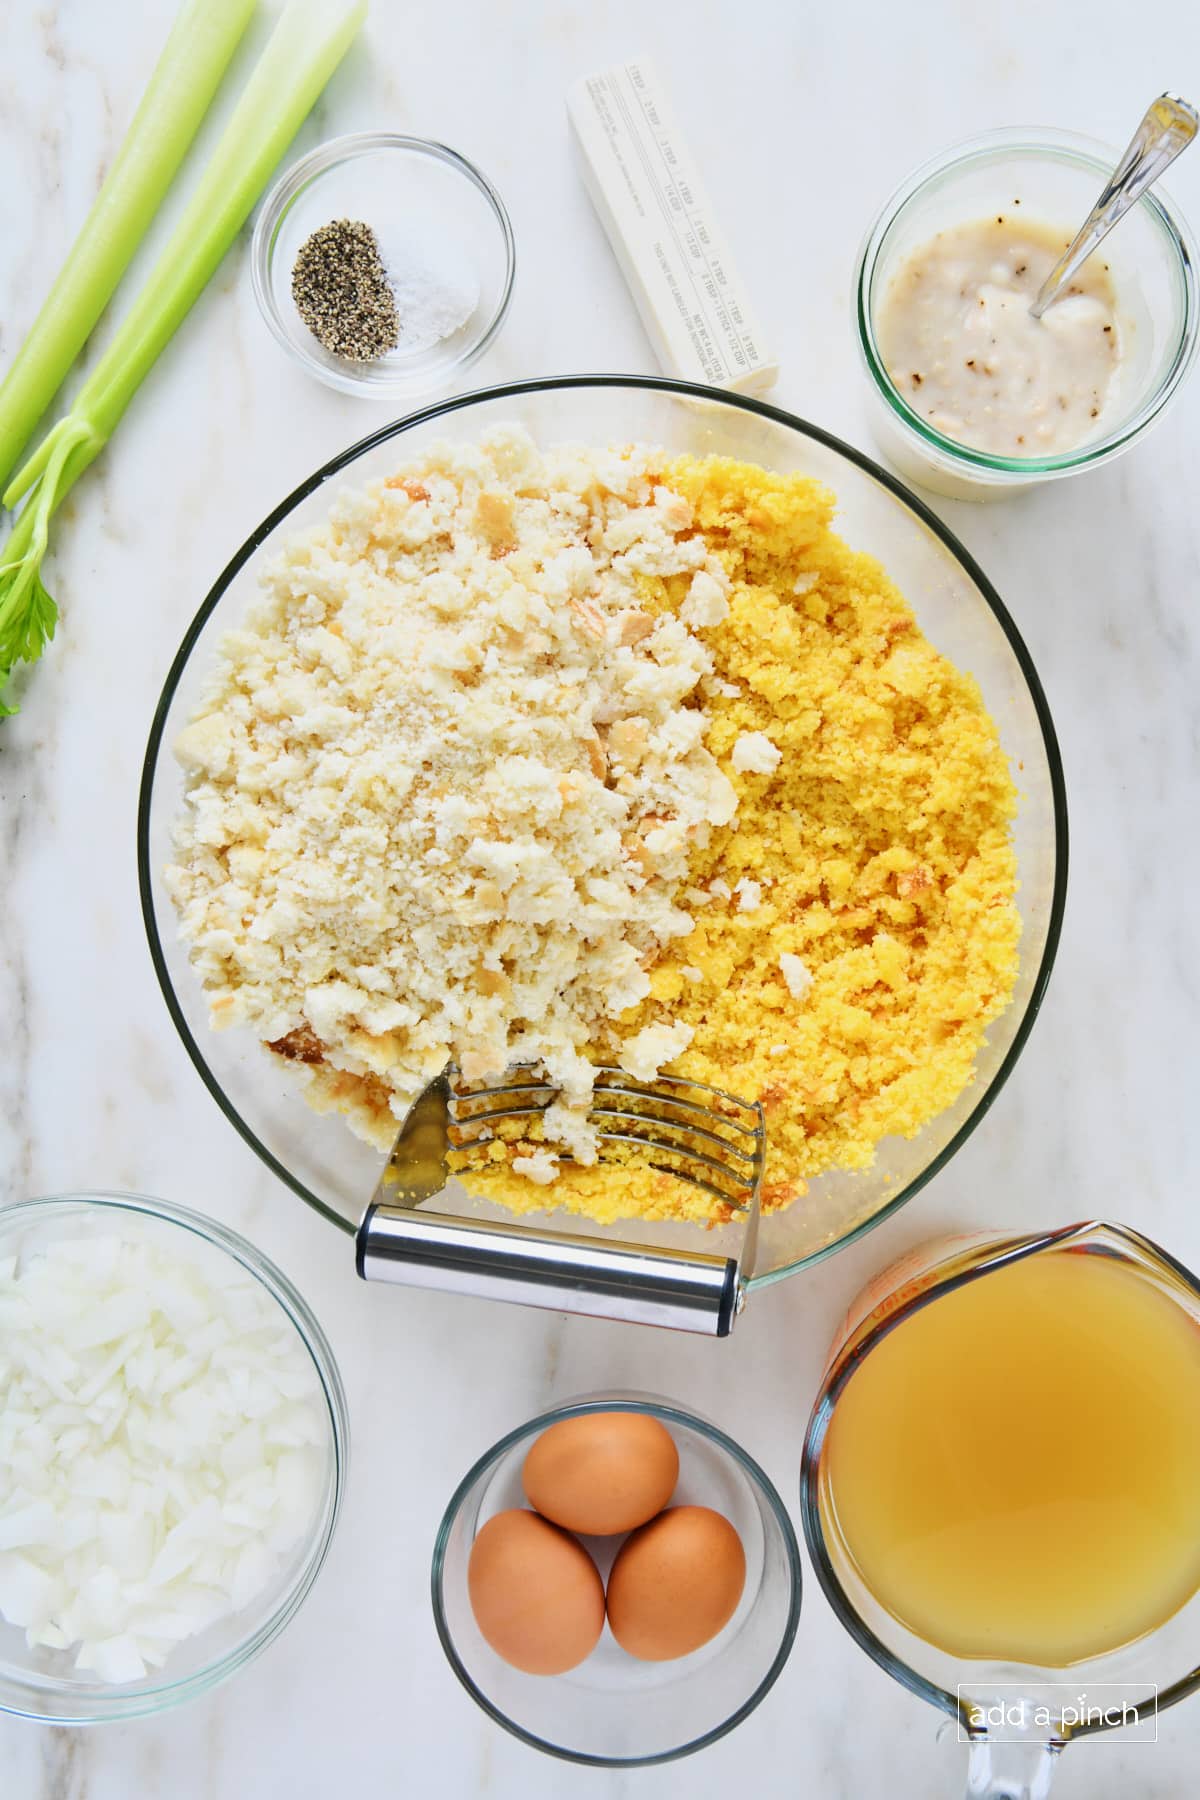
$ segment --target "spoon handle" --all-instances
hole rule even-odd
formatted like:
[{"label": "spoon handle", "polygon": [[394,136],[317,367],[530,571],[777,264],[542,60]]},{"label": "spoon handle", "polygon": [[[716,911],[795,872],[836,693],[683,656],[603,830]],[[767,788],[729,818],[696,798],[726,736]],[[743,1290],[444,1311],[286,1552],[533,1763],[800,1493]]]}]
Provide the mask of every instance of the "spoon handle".
[{"label": "spoon handle", "polygon": [[1039,319],[1106,235],[1197,134],[1200,115],[1187,101],[1164,94],[1150,105],[1133,138],[1083,226],[1043,284],[1029,312]]}]

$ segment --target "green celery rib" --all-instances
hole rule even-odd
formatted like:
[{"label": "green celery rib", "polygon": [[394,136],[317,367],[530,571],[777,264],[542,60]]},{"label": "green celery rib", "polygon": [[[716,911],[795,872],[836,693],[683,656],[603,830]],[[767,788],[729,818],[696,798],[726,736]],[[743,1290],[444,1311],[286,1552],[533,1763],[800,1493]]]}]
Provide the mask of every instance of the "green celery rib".
[{"label": "green celery rib", "polygon": [[10,711],[2,691],[17,661],[34,662],[53,635],[57,611],[39,576],[48,543],[50,519],[76,480],[102,450],[143,379],[219,265],[282,154],[349,47],[367,13],[367,0],[289,0],[187,207],[136,300],[68,412],[46,436],[4,493],[5,506],[29,496],[0,555],[0,716]]},{"label": "green celery rib", "polygon": [[194,193],[151,274],[72,407],[13,480],[3,497],[9,507],[23,496],[48,463],[56,436],[79,420],[90,428],[102,447],[153,364],[206,285],[252,209],[275,166],[366,17],[367,0],[290,0],[252,75]]},{"label": "green celery rib", "polygon": [[150,224],[202,120],[254,10],[255,0],[188,0],[175,23],[116,158],[65,263],[0,388],[0,487],[6,480],[41,417],[82,348]]}]

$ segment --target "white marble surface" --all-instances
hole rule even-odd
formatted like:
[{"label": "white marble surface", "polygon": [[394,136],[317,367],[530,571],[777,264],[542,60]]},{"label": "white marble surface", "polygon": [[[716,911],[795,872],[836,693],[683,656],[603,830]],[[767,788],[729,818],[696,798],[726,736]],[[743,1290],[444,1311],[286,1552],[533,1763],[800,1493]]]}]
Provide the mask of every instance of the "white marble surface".
[{"label": "white marble surface", "polygon": [[[925,1800],[959,1791],[961,1752],[936,1741],[938,1717],[889,1681],[842,1635],[810,1581],[795,1655],[775,1691],[737,1734],[688,1763],[620,1776],[546,1762],[491,1725],[457,1687],[438,1650],[427,1601],[428,1558],[440,1508],[465,1467],[491,1439],[551,1399],[602,1385],[650,1385],[700,1407],[742,1438],[794,1502],[801,1435],[828,1331],[864,1275],[931,1231],[972,1221],[1033,1225],[1098,1213],[1128,1219],[1200,1265],[1196,1126],[1198,663],[1200,382],[1134,456],[1097,474],[994,510],[942,507],[1007,598],[1043,675],[1063,743],[1073,813],[1073,882],[1059,963],[1041,1021],[1005,1095],[946,1174],[857,1248],[757,1299],[733,1340],[721,1345],[359,1285],[345,1246],[262,1171],[219,1115],[177,1044],[150,971],[135,892],[135,791],[153,700],[183,627],[224,558],[297,479],[388,416],[387,408],[322,391],[285,363],[256,316],[241,242],[138,398],[112,448],[71,497],[48,575],[64,610],[60,638],[28,687],[21,717],[0,729],[0,1018],[0,1166],[3,1197],[99,1184],[144,1190],[210,1210],[263,1242],[310,1297],[335,1342],[348,1388],[356,1441],[343,1525],[319,1587],[288,1634],[234,1685],[166,1719],[85,1734],[0,1722],[0,1791],[7,1800],[322,1800],[331,1793],[716,1798],[733,1790],[836,1800]],[[1192,0],[1161,0],[1145,33],[1117,1],[1018,0],[983,10],[944,0],[807,9],[774,1],[551,1],[440,7],[376,0],[367,32],[296,147],[351,128],[388,127],[444,138],[481,162],[510,204],[521,264],[509,323],[474,380],[591,369],[650,370],[650,353],[567,155],[562,96],[571,77],[643,47],[657,55],[783,364],[778,400],[854,441],[866,441],[847,299],[853,256],[866,219],[901,172],[943,144],[988,125],[1052,121],[1122,142],[1147,99],[1168,83],[1200,90],[1200,29]],[[9,357],[84,212],[166,30],[174,0],[7,2],[0,67],[0,360]],[[1164,1716],[1158,1746],[1085,1745],[1064,1759],[1062,1800],[1195,1793],[1200,1701]],[[1200,222],[1200,150],[1171,185]]]}]

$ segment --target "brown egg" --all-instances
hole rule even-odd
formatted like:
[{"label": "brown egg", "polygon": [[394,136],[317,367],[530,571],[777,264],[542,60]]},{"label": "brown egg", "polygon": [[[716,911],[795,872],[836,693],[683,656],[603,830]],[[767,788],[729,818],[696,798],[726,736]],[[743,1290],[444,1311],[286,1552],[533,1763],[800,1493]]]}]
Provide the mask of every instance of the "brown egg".
[{"label": "brown egg", "polygon": [[583,1546],[565,1532],[532,1512],[515,1508],[493,1516],[478,1532],[470,1553],[467,1578],[470,1603],[480,1631],[495,1652],[512,1666],[530,1674],[553,1675],[573,1668],[591,1653],[603,1629],[605,1610],[603,1585],[597,1568]]},{"label": "brown egg", "polygon": [[679,1458],[675,1443],[666,1428],[648,1413],[612,1412],[589,1414],[563,1420],[547,1429],[536,1441],[525,1458],[522,1477],[525,1495],[538,1511],[561,1526],[585,1535],[610,1535],[630,1530],[653,1518],[669,1502],[678,1478]]},{"label": "brown egg", "polygon": [[745,1554],[736,1530],[722,1515],[705,1507],[681,1506],[669,1509],[633,1533],[620,1550],[610,1573],[607,1595],[607,1618],[616,1641],[630,1654],[642,1660],[663,1661],[687,1655],[713,1638],[734,1615],[745,1584]]}]

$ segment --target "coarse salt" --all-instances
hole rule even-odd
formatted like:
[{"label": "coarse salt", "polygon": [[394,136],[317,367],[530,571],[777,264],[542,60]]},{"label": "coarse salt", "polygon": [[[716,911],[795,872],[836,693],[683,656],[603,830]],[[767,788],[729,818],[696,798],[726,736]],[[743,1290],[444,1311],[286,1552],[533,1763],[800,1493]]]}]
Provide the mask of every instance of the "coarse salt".
[{"label": "coarse salt", "polygon": [[[375,228],[385,275],[394,296],[399,326],[396,356],[416,355],[432,348],[467,324],[480,300],[480,283],[476,265],[466,245],[455,234],[453,226],[434,209],[418,204],[412,196],[400,216],[387,216]],[[391,214],[391,208],[381,203],[381,212]]]}]

